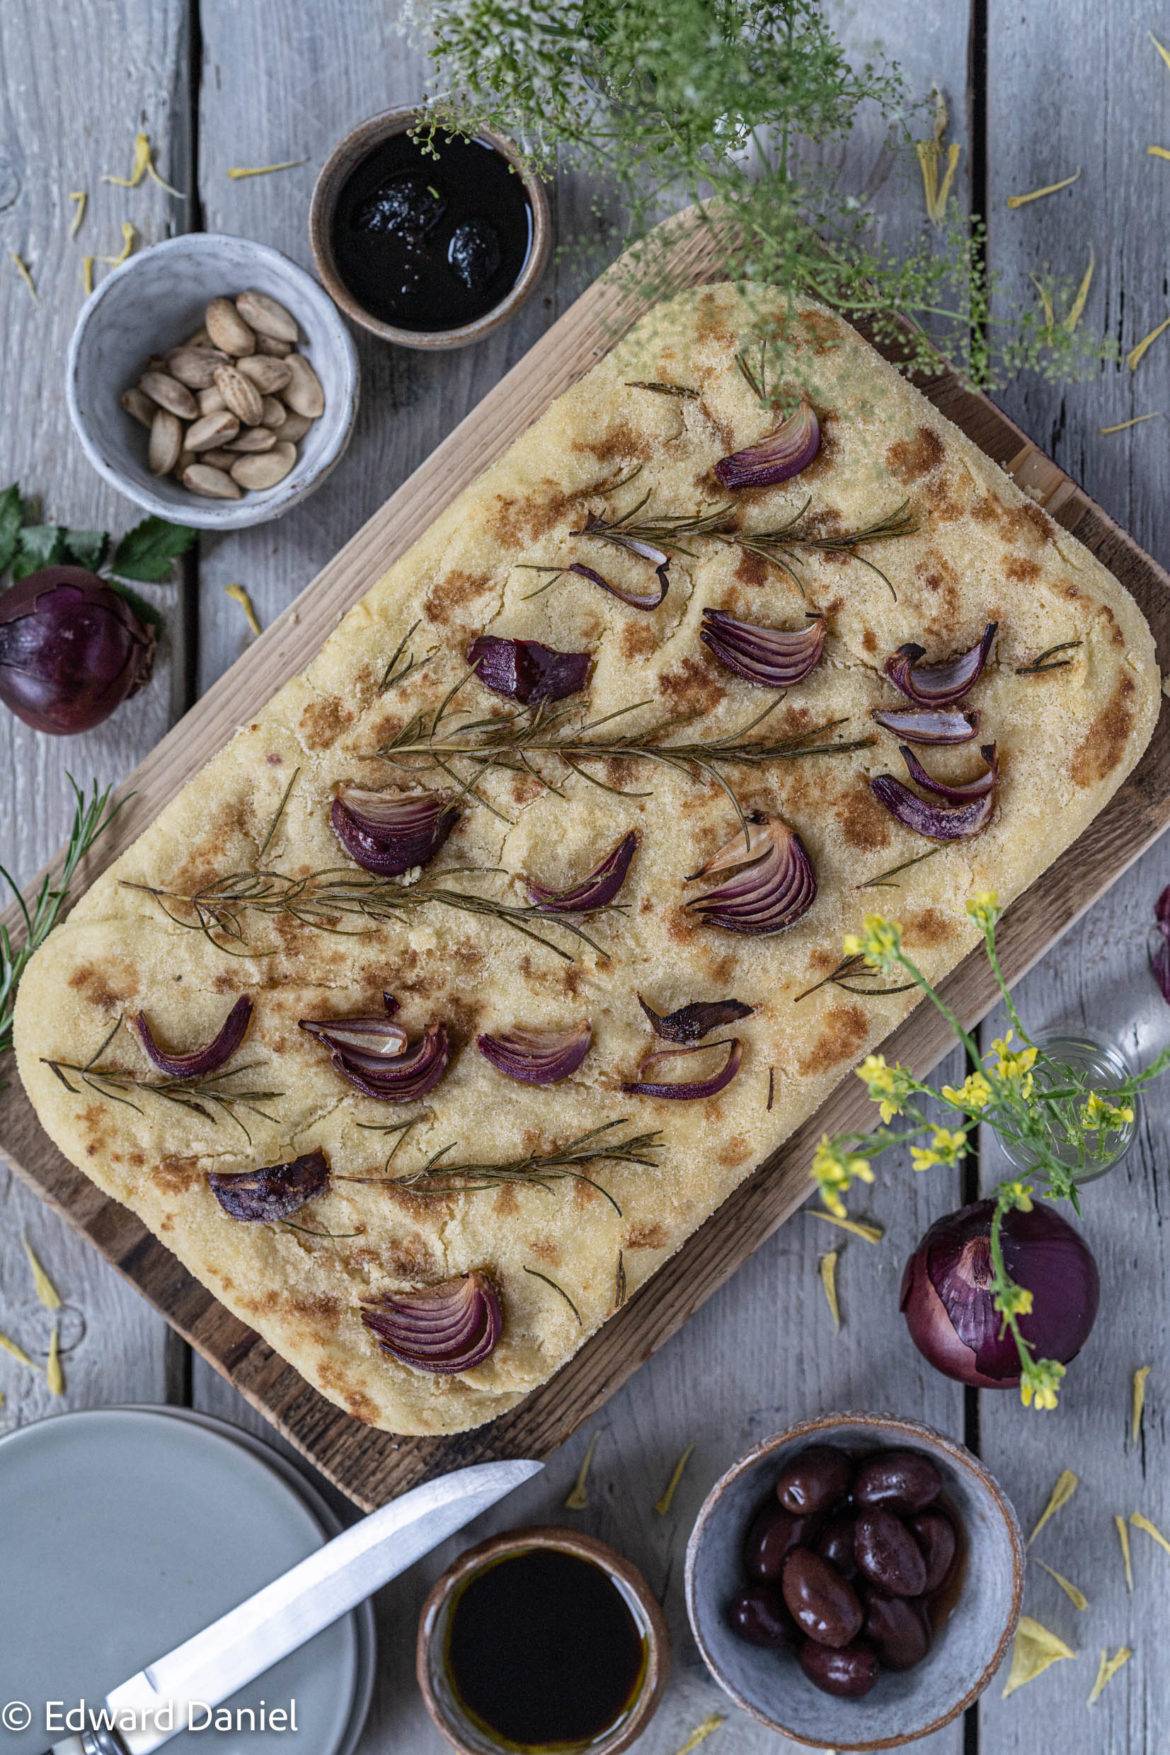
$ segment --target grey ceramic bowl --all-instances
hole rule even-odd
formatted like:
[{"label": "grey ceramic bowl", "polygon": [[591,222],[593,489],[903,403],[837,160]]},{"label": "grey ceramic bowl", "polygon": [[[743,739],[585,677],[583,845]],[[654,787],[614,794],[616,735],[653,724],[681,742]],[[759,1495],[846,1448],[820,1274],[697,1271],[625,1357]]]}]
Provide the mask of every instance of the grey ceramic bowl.
[{"label": "grey ceramic bowl", "polygon": [[[868,1751],[896,1748],[941,1729],[967,1708],[989,1683],[1006,1654],[1018,1620],[1024,1577],[1024,1547],[1015,1511],[994,1479],[965,1447],[919,1423],[893,1417],[848,1413],[809,1420],[756,1446],[717,1482],[700,1510],[687,1549],[685,1586],[688,1614],[701,1653],[713,1676],[740,1707],[770,1728],[817,1750]],[[748,1645],[732,1634],[726,1620],[726,1605],[743,1582],[742,1553],[746,1531],[758,1507],[769,1497],[782,1465],[812,1443],[830,1443],[858,1453],[896,1446],[922,1451],[933,1459],[945,1477],[945,1497],[963,1523],[967,1541],[961,1590],[926,1659],[914,1669],[900,1673],[884,1671],[868,1696],[854,1702],[824,1694],[807,1680],[793,1656]]]},{"label": "grey ceramic bowl", "polygon": [[[69,346],[66,386],[70,417],[88,459],[109,483],[149,512],[172,521],[208,529],[235,529],[270,521],[313,492],[337,465],[350,440],[359,400],[358,361],[353,339],[332,301],[312,277],[278,251],[243,238],[211,233],[192,233],[167,240],[133,256],[103,280],[82,309]],[[327,407],[300,443],[298,460],[289,474],[273,489],[245,494],[240,500],[211,500],[188,492],[176,479],[154,477],[147,465],[146,431],[120,407],[120,396],[136,381],[150,353],[168,351],[200,326],[205,305],[215,296],[233,294],[254,287],[284,303],[302,327],[302,347],[323,385]]]}]

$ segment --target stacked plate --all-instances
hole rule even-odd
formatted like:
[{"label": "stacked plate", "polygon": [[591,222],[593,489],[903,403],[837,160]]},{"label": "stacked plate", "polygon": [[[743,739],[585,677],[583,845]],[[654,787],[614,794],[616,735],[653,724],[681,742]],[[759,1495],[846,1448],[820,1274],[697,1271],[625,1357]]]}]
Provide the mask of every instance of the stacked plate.
[{"label": "stacked plate", "polygon": [[[64,1414],[12,1432],[0,1441],[0,1504],[4,1509],[3,1557],[0,1561],[0,1755],[39,1755],[67,1731],[46,1726],[46,1701],[98,1710],[105,1693],[295,1564],[341,1528],[333,1511],[290,1462],[241,1429],[186,1410],[133,1407]],[[335,1624],[226,1704],[253,1710],[241,1728],[211,1734],[219,1755],[319,1755],[353,1755],[368,1708],[375,1670],[373,1614],[368,1603]],[[166,1745],[178,1755],[206,1755],[208,1738],[191,1730]],[[27,1703],[32,1719],[26,1728],[4,1702]],[[295,1728],[270,1716],[295,1711]]]}]

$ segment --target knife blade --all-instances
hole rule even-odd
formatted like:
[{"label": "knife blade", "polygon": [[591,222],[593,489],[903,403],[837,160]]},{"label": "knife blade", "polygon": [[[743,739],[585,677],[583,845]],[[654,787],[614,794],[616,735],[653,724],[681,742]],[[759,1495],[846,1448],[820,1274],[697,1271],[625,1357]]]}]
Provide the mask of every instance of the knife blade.
[{"label": "knife blade", "polygon": [[50,1755],[149,1754],[187,1727],[190,1705],[218,1706],[543,1468],[543,1464],[526,1459],[473,1465],[426,1482],[366,1516],[239,1605],[111,1691],[103,1702],[116,1733],[83,1734],[55,1744]]}]

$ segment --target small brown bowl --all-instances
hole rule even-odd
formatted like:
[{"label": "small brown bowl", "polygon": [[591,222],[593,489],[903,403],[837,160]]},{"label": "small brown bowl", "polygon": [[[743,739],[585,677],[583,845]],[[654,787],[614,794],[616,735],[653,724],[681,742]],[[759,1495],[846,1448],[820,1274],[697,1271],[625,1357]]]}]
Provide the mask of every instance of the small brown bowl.
[{"label": "small brown bowl", "polygon": [[528,257],[515,284],[501,301],[474,321],[454,328],[432,331],[411,330],[384,322],[370,313],[354,296],[338,272],[331,241],[332,224],[339,196],[354,167],[387,139],[411,129],[424,112],[419,106],[402,106],[370,118],[357,125],[338,143],[319,173],[312,194],[309,222],[310,242],[319,278],[339,308],[354,322],[381,339],[406,347],[428,350],[454,349],[482,339],[508,320],[529,297],[544,272],[551,245],[552,224],[547,196],[540,181],[523,165],[517,148],[507,139],[487,127],[476,128],[476,137],[489,143],[510,164],[522,180],[532,211],[532,239]]},{"label": "small brown bowl", "polygon": [[669,1671],[670,1653],[668,1632],[662,1610],[639,1569],[610,1546],[574,1530],[555,1527],[530,1527],[504,1532],[466,1551],[436,1582],[421,1610],[416,1647],[416,1676],[429,1715],[448,1743],[462,1755],[499,1755],[512,1746],[493,1737],[468,1717],[455,1697],[447,1677],[444,1660],[450,1610],[461,1588],[475,1572],[507,1555],[537,1549],[556,1549],[599,1566],[621,1592],[646,1644],[646,1666],[639,1694],[623,1720],[607,1735],[582,1745],[556,1744],[567,1755],[618,1755],[641,1737],[661,1701]]}]

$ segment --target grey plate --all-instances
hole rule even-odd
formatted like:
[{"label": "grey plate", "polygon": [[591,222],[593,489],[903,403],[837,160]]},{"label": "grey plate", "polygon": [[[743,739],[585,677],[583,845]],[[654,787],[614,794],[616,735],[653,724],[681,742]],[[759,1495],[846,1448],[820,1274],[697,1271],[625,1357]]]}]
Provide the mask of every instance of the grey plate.
[{"label": "grey plate", "polygon": [[[30,1702],[35,1716],[28,1732],[0,1731],[0,1755],[39,1755],[60,1731],[46,1736],[42,1710],[47,1699],[98,1704],[107,1690],[199,1629],[314,1549],[338,1526],[327,1506],[291,1465],[249,1435],[181,1410],[112,1409],[56,1416],[0,1439],[0,1495],[5,1533],[0,1573],[0,1695]],[[279,1734],[280,1748],[296,1755],[348,1755],[359,1735],[372,1681],[372,1631],[368,1606],[331,1627],[239,1695],[232,1704],[283,1708],[296,1699],[298,1730]],[[210,1733],[218,1755],[272,1755],[273,1732]],[[208,1737],[189,1733],[166,1745],[180,1755],[205,1754]]]}]

